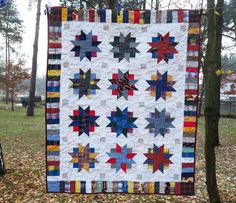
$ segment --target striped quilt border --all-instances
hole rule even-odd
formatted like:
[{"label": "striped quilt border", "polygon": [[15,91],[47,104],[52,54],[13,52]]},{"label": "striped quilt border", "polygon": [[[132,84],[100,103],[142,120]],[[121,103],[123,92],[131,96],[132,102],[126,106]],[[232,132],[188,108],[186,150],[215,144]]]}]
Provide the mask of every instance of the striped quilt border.
[{"label": "striped quilt border", "polygon": [[[186,71],[185,101],[183,143],[182,160],[183,158],[182,169],[181,182],[137,182],[117,181],[113,182],[101,181],[92,181],[92,193],[104,193],[108,192],[115,193],[119,192],[126,193],[147,193],[164,194],[187,195],[194,195],[195,169],[195,154],[196,144],[197,122],[198,83],[199,71],[200,27],[200,21],[201,15],[199,10],[182,10],[152,11],[148,10],[142,11],[134,11],[122,10],[119,12],[115,10],[75,10],[63,7],[51,7],[48,13],[48,54],[47,77],[46,106],[46,162],[47,170],[46,168],[47,177],[56,177],[60,176],[60,130],[59,126],[60,122],[59,116],[60,112],[60,100],[61,50],[62,46],[61,39],[61,27],[63,21],[76,21],[99,22],[121,23],[142,24],[169,23],[189,23]],[[82,181],[51,181],[47,180],[47,192],[86,193],[86,182]]]}]

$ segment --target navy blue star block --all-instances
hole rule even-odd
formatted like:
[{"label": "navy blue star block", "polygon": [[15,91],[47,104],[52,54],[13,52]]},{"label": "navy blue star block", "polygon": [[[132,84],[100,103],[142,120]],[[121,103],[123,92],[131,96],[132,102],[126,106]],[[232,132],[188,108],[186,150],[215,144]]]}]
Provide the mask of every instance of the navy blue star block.
[{"label": "navy blue star block", "polygon": [[176,91],[173,87],[173,86],[175,83],[176,82],[171,80],[172,77],[168,77],[168,73],[167,71],[162,75],[157,71],[156,75],[152,75],[152,78],[156,78],[152,80],[146,80],[147,82],[150,86],[151,87],[147,88],[147,91],[150,91],[150,95],[153,96],[155,96],[156,101],[160,98],[162,97],[165,101],[168,94],[166,93],[171,92],[176,92]]},{"label": "navy blue star block", "polygon": [[117,137],[122,134],[124,134],[127,138],[127,133],[131,133],[133,132],[133,128],[137,128],[137,127],[134,123],[134,121],[138,118],[133,117],[133,112],[129,112],[128,109],[128,107],[126,107],[123,111],[117,107],[116,110],[111,112],[111,116],[109,117],[107,117],[110,121],[109,125],[106,127],[111,127],[111,131],[117,133]]},{"label": "navy blue star block", "polygon": [[75,132],[79,132],[79,136],[83,134],[84,133],[88,135],[89,137],[89,133],[95,131],[95,127],[100,126],[95,122],[99,116],[96,116],[94,110],[90,110],[90,106],[89,106],[85,109],[84,109],[81,107],[79,107],[78,111],[77,109],[73,111],[73,116],[68,116],[74,121],[68,126],[73,126],[73,131]]}]

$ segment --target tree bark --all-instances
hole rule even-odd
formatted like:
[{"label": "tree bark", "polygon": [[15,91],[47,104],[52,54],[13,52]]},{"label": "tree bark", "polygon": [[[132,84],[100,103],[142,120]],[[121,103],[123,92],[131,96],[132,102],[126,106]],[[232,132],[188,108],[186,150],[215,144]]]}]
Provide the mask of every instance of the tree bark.
[{"label": "tree bark", "polygon": [[5,168],[3,154],[1,145],[1,141],[0,144],[0,176],[4,176],[6,173],[6,169]]},{"label": "tree bark", "polygon": [[[205,19],[203,23],[202,21],[203,28],[200,35],[201,42],[200,46],[201,46],[200,50],[201,50],[199,54],[200,64],[200,68],[202,68],[203,70],[204,64],[204,58],[203,51],[204,53],[203,49],[205,45],[204,46],[204,41],[205,43],[207,36],[206,38],[207,32],[207,22]],[[203,76],[202,86],[200,94],[199,102],[198,107],[198,118],[200,118],[202,110],[202,106],[203,98],[205,90],[205,81]]]},{"label": "tree bark", "polygon": [[38,45],[39,32],[40,20],[40,15],[41,1],[43,0],[38,0],[37,8],[36,21],[35,35],[33,49],[32,67],[31,76],[30,87],[29,96],[29,100],[27,110],[27,116],[34,116],[34,101],[35,95],[36,83],[37,67],[37,63]]},{"label": "tree bark", "polygon": [[155,9],[158,10],[159,10],[159,3],[160,5],[159,0],[156,0],[156,4]]},{"label": "tree bark", "polygon": [[11,110],[14,111],[14,89],[12,87],[11,94]]},{"label": "tree bark", "polygon": [[[234,41],[236,38],[236,17],[233,18],[234,26],[234,35],[235,33]],[[235,13],[236,13],[236,12],[235,11]]]},{"label": "tree bark", "polygon": [[115,0],[109,0],[108,3],[109,10],[110,9],[115,9]]},{"label": "tree bark", "polygon": [[199,119],[201,116],[202,105],[204,93],[205,83],[204,78],[203,80],[202,87],[199,100],[198,111],[198,115],[197,113]]},{"label": "tree bark", "polygon": [[102,9],[103,5],[103,1],[101,0],[99,0],[98,3],[99,9]]},{"label": "tree bark", "polygon": [[209,199],[211,203],[216,203],[221,202],[218,190],[216,177],[215,148],[215,135],[217,127],[216,102],[215,96],[216,92],[215,91],[217,87],[218,76],[216,74],[215,50],[216,46],[216,34],[215,7],[215,0],[207,0],[207,8],[208,30],[208,39],[207,46],[206,55],[203,72],[204,72],[205,88],[205,110],[204,108],[205,114],[205,158],[206,176],[207,192],[208,190]]},{"label": "tree bark", "polygon": [[[216,16],[215,14],[216,20],[216,40],[215,49],[216,67],[217,69],[221,69],[221,57],[222,41],[223,23],[223,12],[224,0],[217,0],[216,11]],[[219,130],[218,125],[219,127],[220,111],[220,90],[221,86],[220,85],[221,78],[219,75],[216,80],[215,98],[216,102],[216,120],[217,124],[215,131],[215,146],[219,146],[220,145],[219,136]]]},{"label": "tree bark", "polygon": [[5,74],[7,74],[8,81],[7,81],[5,89],[5,101],[7,105],[9,101],[9,75],[10,74],[9,71],[9,66],[8,68],[9,61],[8,56],[9,56],[8,52],[9,52],[8,40],[9,42],[8,37],[8,25],[9,27],[8,20],[8,11],[7,9],[7,14],[6,19],[7,17],[6,24],[5,40],[5,49],[6,47],[5,54],[5,66],[6,70]]},{"label": "tree bark", "polygon": [[143,10],[146,10],[146,0],[144,0],[143,3]]}]

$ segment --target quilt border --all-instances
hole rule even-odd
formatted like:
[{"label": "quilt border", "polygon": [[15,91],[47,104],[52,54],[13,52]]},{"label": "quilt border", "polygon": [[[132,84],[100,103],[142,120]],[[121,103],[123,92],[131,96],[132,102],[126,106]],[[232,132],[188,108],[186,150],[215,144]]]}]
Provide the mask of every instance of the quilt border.
[{"label": "quilt border", "polygon": [[[46,91],[46,106],[45,110],[46,130],[46,171],[47,192],[59,193],[81,193],[85,194],[102,193],[108,193],[157,194],[190,195],[194,195],[195,169],[195,158],[196,144],[197,124],[198,92],[199,88],[198,84],[199,76],[199,58],[198,54],[200,49],[200,24],[201,14],[200,10],[178,10],[156,11],[144,10],[146,11],[133,11],[123,10],[118,12],[117,10],[75,10],[70,8],[60,7],[52,7],[48,12],[48,51],[47,68]],[[182,163],[181,182],[147,182],[115,181],[111,182],[103,181],[92,181],[92,193],[86,193],[86,181],[48,181],[47,177],[56,177],[60,176],[60,130],[59,126],[60,122],[59,116],[60,112],[60,86],[61,64],[60,64],[62,43],[61,42],[61,27],[63,21],[76,21],[99,22],[122,23],[140,24],[169,23],[189,23],[188,34],[188,45],[187,50],[185,98],[183,136],[183,143],[182,160],[192,158],[192,162]],[[108,188],[116,188],[114,192]]]}]

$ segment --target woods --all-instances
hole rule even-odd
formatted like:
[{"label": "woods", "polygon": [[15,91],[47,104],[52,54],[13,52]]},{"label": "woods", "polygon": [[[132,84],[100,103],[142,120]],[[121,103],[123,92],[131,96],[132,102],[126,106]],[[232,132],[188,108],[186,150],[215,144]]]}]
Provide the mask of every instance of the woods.
[{"label": "woods", "polygon": [[[6,78],[9,75],[11,70],[8,68],[6,68],[8,65],[9,67],[13,60],[14,62],[14,56],[19,54],[18,53],[16,46],[22,42],[22,34],[23,30],[22,27],[22,21],[19,17],[19,14],[16,7],[14,0],[13,1],[9,1],[4,7],[0,9],[0,34],[3,38],[5,42],[4,47],[5,53],[4,60],[5,68],[2,68],[6,71],[2,71],[1,74],[5,74]],[[9,100],[9,93],[10,95],[8,83],[5,83],[5,92],[6,96],[5,100],[7,104]]]}]

